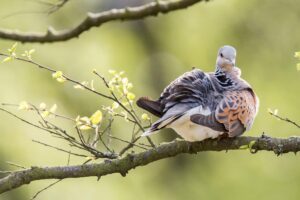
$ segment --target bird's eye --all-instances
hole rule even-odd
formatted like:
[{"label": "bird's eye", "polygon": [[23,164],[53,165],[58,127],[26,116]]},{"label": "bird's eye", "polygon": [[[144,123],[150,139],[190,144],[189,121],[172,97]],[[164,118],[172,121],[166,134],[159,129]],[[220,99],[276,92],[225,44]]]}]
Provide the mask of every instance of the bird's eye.
[{"label": "bird's eye", "polygon": [[224,54],[220,53],[220,56],[223,57],[223,55]]}]

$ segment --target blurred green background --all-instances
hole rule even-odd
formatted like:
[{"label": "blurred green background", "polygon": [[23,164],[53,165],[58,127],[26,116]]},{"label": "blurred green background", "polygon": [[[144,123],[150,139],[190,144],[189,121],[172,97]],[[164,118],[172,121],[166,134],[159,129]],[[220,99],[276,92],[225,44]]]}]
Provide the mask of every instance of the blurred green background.
[{"label": "blurred green background", "polygon": [[[278,114],[300,122],[299,100],[300,88],[300,73],[296,69],[297,61],[294,57],[294,52],[300,50],[300,1],[290,0],[254,0],[250,1],[230,0],[216,0],[206,3],[200,3],[190,8],[142,20],[127,22],[112,22],[84,33],[78,38],[63,42],[47,44],[19,44],[18,51],[35,48],[34,61],[56,68],[79,80],[87,80],[96,79],[91,72],[93,68],[107,76],[107,69],[125,70],[127,75],[134,85],[133,91],[139,96],[147,95],[156,98],[169,82],[192,67],[198,67],[205,71],[213,71],[218,47],[227,44],[233,45],[238,51],[237,64],[242,70],[242,77],[252,85],[260,99],[260,110],[253,127],[246,135],[258,136],[264,133],[276,137],[284,137],[300,134],[299,130],[293,126],[272,117],[267,112],[268,108],[280,110]],[[118,174],[102,177],[98,183],[95,178],[67,179],[41,194],[37,199],[51,200],[56,199],[230,199],[250,200],[255,199],[287,199],[291,200],[300,198],[300,157],[290,154],[277,157],[273,153],[261,152],[253,155],[245,150],[224,152],[207,152],[196,155],[181,155],[175,158],[167,159],[130,171],[125,179]],[[0,64],[0,102],[18,103],[24,100],[37,104],[44,101],[48,105],[58,103],[58,112],[73,117],[77,115],[89,115],[106,103],[100,98],[84,91],[75,91],[71,84],[59,84],[51,78],[51,74],[27,64],[19,62]],[[38,11],[44,11],[47,7],[34,0],[2,0],[0,8],[0,27],[25,31],[45,31],[49,25],[61,29],[74,26],[84,18],[87,11],[97,12],[113,8],[138,5],[151,1],[125,0],[91,0],[87,1],[71,0],[59,11],[50,15],[34,13]],[[66,144],[3,113],[0,113],[0,170],[11,170],[16,169],[4,162],[9,161],[25,166],[45,166],[66,165],[67,155],[32,142],[35,139],[57,146],[68,148]],[[0,196],[0,200],[21,199],[30,199],[36,192],[53,181],[36,181]],[[113,133],[121,138],[130,138],[130,132],[125,129],[129,125],[115,122]],[[172,131],[165,131],[152,137],[157,143],[172,140],[175,135]],[[15,42],[0,39],[0,51],[4,52]],[[30,120],[36,119],[32,114],[12,108],[7,108]],[[70,164],[81,164],[83,160],[72,158]],[[73,125],[66,123],[60,123],[68,128]],[[102,83],[98,79],[97,86]]]}]

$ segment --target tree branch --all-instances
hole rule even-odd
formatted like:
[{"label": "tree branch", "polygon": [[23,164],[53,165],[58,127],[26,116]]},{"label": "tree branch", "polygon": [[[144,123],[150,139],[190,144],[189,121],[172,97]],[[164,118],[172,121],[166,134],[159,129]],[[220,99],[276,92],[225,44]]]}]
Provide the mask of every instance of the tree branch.
[{"label": "tree branch", "polygon": [[273,138],[263,135],[260,137],[248,137],[226,138],[219,140],[213,140],[209,139],[204,141],[191,143],[181,140],[163,144],[154,149],[152,149],[136,154],[129,154],[125,157],[113,160],[106,160],[101,163],[70,166],[50,167],[32,167],[29,169],[12,172],[7,176],[1,179],[0,180],[0,193],[3,193],[19,187],[25,184],[28,184],[33,181],[45,179],[57,179],[74,178],[95,176],[99,178],[108,174],[119,173],[123,176],[126,176],[127,172],[132,169],[139,166],[143,166],[155,161],[166,158],[175,156],[184,153],[189,153],[193,154],[198,152],[209,151],[238,150],[243,146],[252,144],[250,148],[251,152],[255,153],[260,150],[271,151],[278,155],[285,153],[292,152],[296,153],[296,152],[300,151],[300,137],[278,138]]},{"label": "tree branch", "polygon": [[65,41],[79,36],[79,35],[93,27],[98,27],[105,23],[112,21],[122,20],[135,20],[144,18],[150,16],[155,16],[161,13],[164,14],[173,11],[186,8],[195,4],[202,1],[209,1],[207,0],[181,0],[177,1],[157,1],[146,4],[141,6],[133,7],[128,7],[120,9],[114,9],[106,11],[99,13],[88,13],[86,18],[79,24],[74,28],[58,31],[54,30],[51,26],[46,33],[23,33],[4,29],[0,30],[0,38],[13,40],[23,42],[38,42],[42,43],[49,42]]}]

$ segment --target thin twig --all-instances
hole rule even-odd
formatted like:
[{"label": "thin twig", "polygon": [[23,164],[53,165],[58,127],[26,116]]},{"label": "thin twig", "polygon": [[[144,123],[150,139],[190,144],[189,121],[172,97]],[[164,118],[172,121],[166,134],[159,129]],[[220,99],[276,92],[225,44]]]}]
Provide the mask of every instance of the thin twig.
[{"label": "thin twig", "polygon": [[[75,119],[74,119],[70,117],[64,116],[60,114],[58,114],[48,111],[50,115],[54,115],[52,116],[60,118],[75,122]],[[0,103],[0,105],[4,106],[8,106],[17,107],[19,106],[19,104],[7,103]],[[46,111],[46,109],[37,109],[41,112]],[[26,110],[28,110],[33,111],[34,109],[30,107]]]},{"label": "thin twig", "polygon": [[67,162],[67,166],[69,166],[71,158],[71,151],[69,151]]},{"label": "thin twig", "polygon": [[68,0],[61,0],[61,1],[55,4],[51,7],[49,9],[47,13],[48,15],[53,14],[53,13],[58,11],[60,9],[68,2],[70,1]]},{"label": "thin twig", "polygon": [[46,187],[37,192],[31,199],[31,200],[35,199],[38,195],[48,189],[61,181],[63,180],[61,179],[59,180],[58,180],[52,183]]},{"label": "thin twig", "polygon": [[2,176],[5,175],[12,173],[14,171],[0,171],[0,174],[2,174]]},{"label": "thin twig", "polygon": [[2,108],[0,108],[0,111],[2,111],[9,114],[10,115],[18,119],[23,122],[39,129],[52,133],[56,134],[56,133],[52,131],[45,128],[39,126],[24,119],[20,117],[9,111]]},{"label": "thin twig", "polygon": [[[144,129],[138,118],[135,113],[130,111],[117,97],[113,91],[111,90],[107,81],[104,76],[100,75],[98,72],[94,71],[92,72],[99,77],[103,81],[105,85],[109,90],[112,96],[113,100],[121,106],[126,112],[127,113],[131,116],[133,120],[140,128],[144,133]],[[156,147],[155,145],[150,138],[151,137],[146,137],[151,146],[154,148]],[[138,140],[136,140],[132,143],[134,143]],[[128,147],[130,148],[133,146]]]},{"label": "thin twig", "polygon": [[[63,76],[66,80],[75,84],[79,85],[90,92],[91,92],[107,99],[115,101],[114,100],[113,98],[109,96],[96,91],[93,89],[65,75],[63,75]],[[29,63],[40,68],[41,69],[43,69],[52,73],[56,73],[54,72],[58,71],[51,68],[38,63],[32,60],[27,59],[18,57],[15,56],[14,59],[28,63]],[[2,53],[0,53],[0,56],[9,57],[10,57],[10,55]]]},{"label": "thin twig", "polygon": [[140,137],[137,137],[130,143],[124,148],[119,152],[119,154],[121,157],[124,153],[135,145],[135,141],[136,142],[142,137],[138,136]]},{"label": "thin twig", "polygon": [[[133,143],[128,141],[124,140],[123,139],[112,136],[110,136],[110,138],[123,142],[129,144],[140,148],[144,150],[148,150],[148,149],[144,147]],[[151,147],[150,144],[149,146]]]},{"label": "thin twig", "polygon": [[298,128],[300,128],[300,125],[293,121],[287,118],[282,117],[272,112],[270,112],[268,113],[280,120],[290,123],[294,125]]},{"label": "thin twig", "polygon": [[22,166],[19,164],[14,163],[9,161],[6,161],[6,163],[12,166],[23,169],[26,169],[26,167]]},{"label": "thin twig", "polygon": [[50,145],[36,140],[33,140],[31,141],[45,146],[48,147],[55,149],[59,151],[60,151],[70,154],[68,155],[72,155],[80,157],[89,157],[86,155],[81,154],[70,152],[72,151],[68,151],[61,148]]}]

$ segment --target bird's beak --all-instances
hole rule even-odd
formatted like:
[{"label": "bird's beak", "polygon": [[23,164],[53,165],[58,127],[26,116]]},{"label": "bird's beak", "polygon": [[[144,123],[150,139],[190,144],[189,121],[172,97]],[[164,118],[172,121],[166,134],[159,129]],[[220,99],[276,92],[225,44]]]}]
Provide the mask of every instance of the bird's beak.
[{"label": "bird's beak", "polygon": [[235,66],[235,60],[233,59],[234,60],[228,59],[227,58],[228,63],[233,66]]}]

